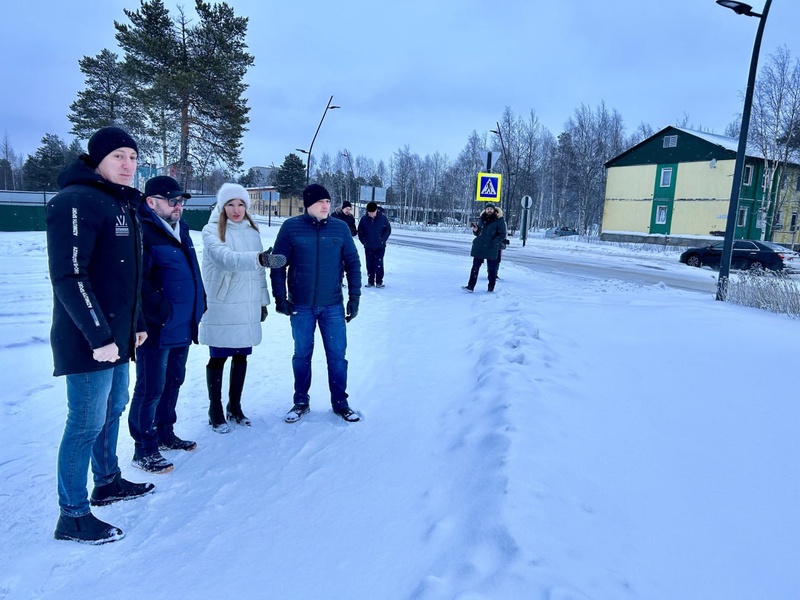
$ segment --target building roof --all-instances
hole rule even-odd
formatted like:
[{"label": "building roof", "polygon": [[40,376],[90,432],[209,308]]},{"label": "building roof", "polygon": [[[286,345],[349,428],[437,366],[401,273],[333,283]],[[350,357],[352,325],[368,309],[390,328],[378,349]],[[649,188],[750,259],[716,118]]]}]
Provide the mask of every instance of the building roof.
[{"label": "building roof", "polygon": [[[642,141],[605,163],[605,167],[626,166],[641,164],[656,164],[716,160],[730,160],[735,159],[738,148],[738,139],[722,135],[673,126],[668,126]],[[678,136],[677,145],[673,146],[662,146],[661,139],[668,136]],[[763,159],[763,154],[749,147],[746,156],[753,159]]]}]

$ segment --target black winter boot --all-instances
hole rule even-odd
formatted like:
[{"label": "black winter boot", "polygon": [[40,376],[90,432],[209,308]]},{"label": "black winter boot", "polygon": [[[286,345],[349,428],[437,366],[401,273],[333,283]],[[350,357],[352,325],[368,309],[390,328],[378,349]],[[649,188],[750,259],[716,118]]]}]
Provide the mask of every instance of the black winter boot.
[{"label": "black winter boot", "polygon": [[207,385],[209,398],[209,423],[214,431],[218,433],[228,433],[230,429],[225,419],[222,404],[222,390],[223,370],[206,366]]},{"label": "black winter boot", "polygon": [[243,413],[241,407],[241,398],[247,370],[247,361],[237,360],[235,356],[232,361],[229,388],[229,402],[226,407],[227,419],[234,421],[238,424],[247,426],[251,426],[251,421]]},{"label": "black winter boot", "polygon": [[89,513],[80,517],[60,516],[54,534],[56,540],[66,540],[89,544],[97,545],[116,541],[121,539],[125,536],[120,529],[98,519],[93,514]]}]

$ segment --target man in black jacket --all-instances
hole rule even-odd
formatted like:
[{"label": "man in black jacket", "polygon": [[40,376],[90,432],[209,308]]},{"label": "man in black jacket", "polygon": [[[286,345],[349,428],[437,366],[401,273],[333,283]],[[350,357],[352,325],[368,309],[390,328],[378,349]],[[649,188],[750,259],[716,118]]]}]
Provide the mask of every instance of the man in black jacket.
[{"label": "man in black jacket", "polygon": [[151,473],[165,473],[173,469],[173,464],[161,455],[160,450],[194,450],[197,443],[177,437],[172,429],[177,420],[176,407],[180,388],[185,379],[186,365],[190,344],[198,342],[198,326],[206,307],[200,268],[187,223],[181,219],[184,205],[191,195],[183,191],[177,180],[167,176],[158,176],[147,180],[145,187],[145,202],[138,208],[142,226],[144,254],[142,305],[149,338],[137,349],[136,382],[128,416],[129,429],[135,444],[132,466]]},{"label": "man in black jacket", "polygon": [[358,227],[358,236],[365,249],[365,256],[368,275],[368,280],[366,287],[384,288],[384,259],[387,241],[391,234],[391,226],[387,217],[373,200],[366,205],[367,214],[360,219]]},{"label": "man in black jacket", "polygon": [[352,213],[352,204],[348,201],[343,201],[341,208],[337,209],[332,213],[331,217],[341,220],[347,224],[352,236],[357,236],[357,230],[354,217]]},{"label": "man in black jacket", "polygon": [[[289,423],[296,422],[309,411],[311,376],[311,364],[316,326],[319,325],[326,354],[329,386],[333,411],[345,420],[351,422],[359,421],[361,416],[349,407],[347,392],[346,323],[355,318],[358,312],[361,289],[360,262],[353,238],[343,221],[328,218],[330,209],[330,195],[322,185],[312,184],[303,191],[303,201],[307,212],[285,221],[276,237],[273,254],[287,256],[285,267],[271,269],[271,283],[277,311],[290,316],[294,345],[292,363],[294,375],[294,403],[284,420]],[[343,306],[342,282],[343,270],[347,278],[349,295],[346,310]]]},{"label": "man in black jacket", "polygon": [[[120,417],[128,401],[129,365],[136,349],[147,337],[145,324],[140,314],[142,263],[141,231],[135,214],[142,195],[130,185],[137,166],[137,144],[126,132],[116,127],[104,127],[89,139],[88,150],[59,175],[60,192],[47,204],[46,221],[49,273],[54,292],[51,340],[56,376],[65,375],[68,411],[58,455],[58,495],[60,514],[54,537],[97,545],[123,538],[123,531],[94,517],[89,505],[99,506],[144,495],[155,489],[152,484],[136,484],[122,479],[116,453]],[[94,485],[90,503],[87,491],[87,472],[91,463]]]}]

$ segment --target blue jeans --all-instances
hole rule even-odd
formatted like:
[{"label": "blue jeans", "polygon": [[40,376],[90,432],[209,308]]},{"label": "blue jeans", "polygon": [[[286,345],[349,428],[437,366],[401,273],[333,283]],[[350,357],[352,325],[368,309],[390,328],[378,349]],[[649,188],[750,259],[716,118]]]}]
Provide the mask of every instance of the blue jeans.
[{"label": "blue jeans", "polygon": [[120,472],[116,452],[120,417],[128,401],[129,363],[98,371],[66,375],[68,412],[64,431],[58,453],[58,497],[61,515],[73,517],[84,516],[90,512],[87,488],[88,468],[91,463],[95,487],[111,483]]},{"label": "blue jeans", "polygon": [[342,303],[324,307],[309,307],[295,306],[296,313],[290,317],[294,342],[294,354],[292,360],[295,384],[294,404],[308,405],[310,400],[309,393],[311,382],[311,364],[314,347],[314,339],[317,322],[319,325],[327,360],[329,389],[331,393],[331,403],[334,410],[342,410],[348,406],[346,389],[347,381],[347,361],[345,357],[347,342],[344,309]]},{"label": "blue jeans", "polygon": [[368,283],[375,283],[379,284],[383,283],[384,275],[384,263],[385,247],[378,248],[365,248],[365,255],[368,277]]},{"label": "blue jeans", "polygon": [[176,407],[179,392],[185,378],[189,346],[169,348],[150,347],[145,344],[137,349],[136,374],[136,381],[128,416],[128,422],[130,433],[135,443],[134,457],[138,458],[155,454],[158,450],[159,441],[168,441],[172,436],[174,424],[177,420]]}]

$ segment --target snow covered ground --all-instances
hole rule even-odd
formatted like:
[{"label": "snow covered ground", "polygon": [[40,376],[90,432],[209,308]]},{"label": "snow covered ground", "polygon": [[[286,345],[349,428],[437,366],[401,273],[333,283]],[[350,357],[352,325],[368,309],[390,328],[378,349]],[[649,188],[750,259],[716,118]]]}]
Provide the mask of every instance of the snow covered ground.
[{"label": "snow covered ground", "polygon": [[[55,462],[65,414],[64,380],[53,378],[48,338],[51,300],[43,233],[0,233],[0,599],[144,598],[511,600],[735,600],[800,598],[800,455],[796,363],[800,323],[786,317],[714,301],[710,294],[538,273],[504,262],[496,294],[485,293],[485,273],[474,295],[463,293],[470,259],[389,244],[385,290],[365,289],[359,316],[348,325],[351,404],[365,415],[362,422],[348,425],[330,413],[321,343],[316,353],[311,415],[294,426],[281,421],[292,398],[291,335],[288,318],[272,312],[264,325],[265,340],[251,358],[243,405],[254,426],[219,436],[207,426],[204,369],[208,349],[194,346],[179,404],[178,435],[199,442],[195,453],[169,453],[176,466],[170,474],[146,477],[128,464],[134,447],[124,424],[118,449],[125,478],[156,483],[156,494],[94,511],[126,532],[124,541],[97,547],[52,540],[57,515]],[[557,251],[608,262],[654,260],[676,270],[676,252],[605,251],[577,240],[532,240],[521,252]],[[265,246],[273,240],[278,228],[262,228]]]}]

